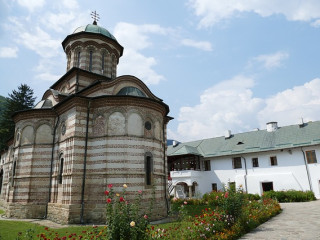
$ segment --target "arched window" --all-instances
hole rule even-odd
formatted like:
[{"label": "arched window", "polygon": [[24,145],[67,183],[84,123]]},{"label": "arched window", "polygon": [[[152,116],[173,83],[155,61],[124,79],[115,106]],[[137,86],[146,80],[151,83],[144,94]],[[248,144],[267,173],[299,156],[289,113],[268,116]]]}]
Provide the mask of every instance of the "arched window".
[{"label": "arched window", "polygon": [[62,177],[64,165],[64,159],[62,153],[60,156],[59,174],[58,177],[58,183],[61,184],[62,184]]},{"label": "arched window", "polygon": [[1,169],[0,172],[0,195],[2,191],[2,189],[3,177],[4,173],[3,175],[3,169]]},{"label": "arched window", "polygon": [[92,60],[93,56],[93,52],[94,51],[90,50],[89,55],[89,71],[92,71],[92,62],[93,58]]},{"label": "arched window", "polygon": [[151,153],[146,153],[145,156],[145,185],[147,186],[151,186],[153,181],[153,157]]}]

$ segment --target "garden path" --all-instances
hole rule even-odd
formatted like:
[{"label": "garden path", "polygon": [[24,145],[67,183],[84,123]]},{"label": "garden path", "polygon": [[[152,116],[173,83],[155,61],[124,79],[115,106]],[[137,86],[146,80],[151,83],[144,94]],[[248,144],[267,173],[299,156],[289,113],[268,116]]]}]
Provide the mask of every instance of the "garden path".
[{"label": "garden path", "polygon": [[315,201],[299,203],[281,203],[282,213],[274,217],[273,218],[242,237],[241,240],[309,240],[320,240],[320,200]]}]

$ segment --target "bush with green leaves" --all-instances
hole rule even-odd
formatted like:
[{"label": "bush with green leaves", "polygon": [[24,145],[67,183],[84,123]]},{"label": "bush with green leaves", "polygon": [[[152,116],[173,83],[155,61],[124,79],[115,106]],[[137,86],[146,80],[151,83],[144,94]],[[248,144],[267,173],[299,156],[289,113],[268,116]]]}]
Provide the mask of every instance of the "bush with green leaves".
[{"label": "bush with green leaves", "polygon": [[112,184],[108,184],[108,190],[105,191],[107,205],[106,207],[107,227],[107,231],[108,239],[117,240],[124,240],[129,239],[133,240],[140,239],[147,239],[147,234],[146,230],[149,222],[147,214],[141,214],[141,209],[140,209],[142,197],[142,191],[138,191],[135,201],[129,202],[126,193],[127,185],[124,183],[122,193],[115,193]]},{"label": "bush with green leaves", "polygon": [[316,199],[313,192],[311,191],[306,191],[306,192],[294,190],[289,190],[287,191],[270,191],[264,192],[263,196],[264,200],[265,198],[268,199],[268,198],[277,199],[277,201],[282,202],[303,202],[312,201]]}]

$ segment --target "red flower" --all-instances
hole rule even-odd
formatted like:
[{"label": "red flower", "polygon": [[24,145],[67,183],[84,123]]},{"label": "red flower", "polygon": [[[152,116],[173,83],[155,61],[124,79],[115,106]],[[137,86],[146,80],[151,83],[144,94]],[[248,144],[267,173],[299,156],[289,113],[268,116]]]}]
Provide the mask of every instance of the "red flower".
[{"label": "red flower", "polygon": [[104,193],[106,194],[104,195],[109,195],[109,191],[106,190]]},{"label": "red flower", "polygon": [[224,198],[227,198],[228,196],[228,192],[226,192],[224,196]]},{"label": "red flower", "polygon": [[120,202],[124,202],[124,198],[122,197],[119,198]]},{"label": "red flower", "polygon": [[107,203],[111,203],[112,199],[111,201],[111,198],[108,198],[107,201]]},{"label": "red flower", "polygon": [[108,188],[110,189],[114,186],[112,184],[108,184]]}]

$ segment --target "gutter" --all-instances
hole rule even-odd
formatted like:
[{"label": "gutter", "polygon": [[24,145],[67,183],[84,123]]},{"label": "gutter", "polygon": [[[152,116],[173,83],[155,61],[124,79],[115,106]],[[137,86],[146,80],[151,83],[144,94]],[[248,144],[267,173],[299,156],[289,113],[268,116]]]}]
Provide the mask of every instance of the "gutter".
[{"label": "gutter", "polygon": [[48,198],[46,206],[44,219],[47,219],[48,211],[48,204],[49,204],[51,200],[51,196],[52,180],[53,168],[54,154],[55,140],[56,134],[56,130],[58,126],[58,124],[60,120],[60,118],[56,111],[54,110],[55,113],[57,117],[56,118],[56,123],[54,127],[53,134],[53,139],[52,146],[51,159],[50,172],[49,183],[49,187]]},{"label": "gutter", "polygon": [[302,148],[301,146],[301,151],[303,155],[305,165],[308,178],[309,185],[310,191],[313,191],[312,186],[310,175],[306,159],[305,154],[305,153]]},{"label": "gutter", "polygon": [[165,120],[167,119],[164,119],[163,124],[163,137],[162,135],[163,139],[163,157],[164,161],[163,165],[164,169],[164,181],[165,197],[167,212],[168,215],[169,213],[169,202],[167,194],[168,188],[168,184],[167,179],[168,177],[166,173],[166,142],[164,141],[165,139]]},{"label": "gutter", "polygon": [[87,108],[87,112],[86,127],[85,145],[84,159],[83,170],[82,188],[81,197],[81,206],[80,223],[83,224],[84,222],[84,218],[83,220],[84,212],[84,198],[85,188],[86,170],[87,154],[88,142],[88,138],[89,120],[90,108],[91,104],[91,100],[89,100]]},{"label": "gutter", "polygon": [[245,189],[246,193],[248,193],[247,180],[247,175],[248,175],[247,171],[246,158],[242,156],[240,156],[244,159],[245,171],[245,178],[244,176],[245,180]]}]

